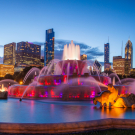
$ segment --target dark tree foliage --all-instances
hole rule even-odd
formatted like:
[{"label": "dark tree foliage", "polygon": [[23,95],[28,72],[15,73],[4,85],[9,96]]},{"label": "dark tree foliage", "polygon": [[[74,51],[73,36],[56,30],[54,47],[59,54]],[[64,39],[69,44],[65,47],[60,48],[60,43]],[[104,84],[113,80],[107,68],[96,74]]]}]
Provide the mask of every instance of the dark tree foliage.
[{"label": "dark tree foliage", "polygon": [[[16,76],[14,73],[15,79],[18,83],[22,81],[23,81],[24,78],[28,71],[32,68],[34,67],[32,66],[31,66],[24,68],[25,69],[21,72],[20,73],[16,73]],[[27,79],[28,80],[24,83],[26,84],[29,84],[30,83],[32,78],[31,78]],[[37,67],[40,69],[42,69],[42,67]]]},{"label": "dark tree foliage", "polygon": [[130,78],[135,78],[135,73],[131,73]]},{"label": "dark tree foliage", "polygon": [[4,77],[0,77],[0,81],[4,79]]},{"label": "dark tree foliage", "polygon": [[14,80],[14,77],[10,74],[6,74],[4,78],[5,79],[10,79]]},{"label": "dark tree foliage", "polygon": [[15,72],[13,76],[14,78],[15,79],[18,75],[20,72]]}]

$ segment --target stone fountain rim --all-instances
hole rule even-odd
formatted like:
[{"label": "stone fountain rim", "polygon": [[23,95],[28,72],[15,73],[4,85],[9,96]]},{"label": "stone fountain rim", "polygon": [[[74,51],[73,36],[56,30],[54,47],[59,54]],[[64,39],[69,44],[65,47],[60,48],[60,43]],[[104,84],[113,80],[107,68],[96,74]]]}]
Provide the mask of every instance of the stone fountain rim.
[{"label": "stone fountain rim", "polygon": [[135,119],[123,119],[109,118],[105,118],[107,119],[102,119],[86,121],[76,122],[58,123],[37,123],[39,124],[35,123],[0,123],[0,132],[3,133],[53,133],[55,134],[60,133],[64,133],[81,132],[97,130],[115,129],[135,129]]}]

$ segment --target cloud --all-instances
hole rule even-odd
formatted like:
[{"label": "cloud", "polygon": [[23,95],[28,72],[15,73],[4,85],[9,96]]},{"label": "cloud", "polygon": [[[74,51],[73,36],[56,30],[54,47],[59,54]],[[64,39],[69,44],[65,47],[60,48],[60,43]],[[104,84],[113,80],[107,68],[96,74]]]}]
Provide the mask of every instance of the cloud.
[{"label": "cloud", "polygon": [[[84,54],[88,55],[87,56],[87,59],[90,60],[95,60],[96,58],[104,55],[104,53],[99,50],[98,47],[94,47],[94,48],[89,45],[82,43],[81,43],[74,41],[74,45],[75,44],[80,46],[81,53],[80,51],[81,55]],[[55,53],[57,58],[61,59],[62,57],[64,45],[71,43],[71,41],[69,40],[56,40],[55,43]]]},{"label": "cloud", "polygon": [[63,50],[55,50],[54,55],[55,59],[62,59],[63,54]]},{"label": "cloud", "polygon": [[[81,52],[80,52],[82,56],[82,54],[86,54],[87,55],[87,59],[90,60],[94,60],[98,58],[99,57],[104,55],[104,52],[102,52],[97,48],[99,47],[94,47],[94,48],[89,45],[82,43],[74,41],[73,41],[75,45],[79,45],[80,47]],[[62,59],[63,52],[64,46],[65,45],[67,44],[68,46],[71,42],[71,40],[66,40],[56,39],[55,42],[55,46],[54,51],[55,49],[54,56],[55,54],[55,59]],[[32,43],[37,44],[43,46],[44,44],[44,42],[34,42]],[[41,55],[43,56],[44,54],[44,50],[41,50]]]},{"label": "cloud", "polygon": [[5,47],[2,45],[0,45],[0,48]]},{"label": "cloud", "polygon": [[[71,40],[55,40],[55,47],[56,49],[63,50],[65,44],[66,45],[67,44],[68,46],[71,42]],[[91,48],[89,45],[83,43],[79,43],[79,42],[74,41],[73,40],[74,44],[79,45],[81,50],[83,51]]]},{"label": "cloud", "polygon": [[35,42],[37,41],[31,43],[36,44],[41,46],[44,46],[45,43],[43,42]]},{"label": "cloud", "polygon": [[102,51],[101,53],[97,47],[93,48],[92,48],[86,51],[85,53],[90,54],[94,56],[103,56],[104,54]]}]

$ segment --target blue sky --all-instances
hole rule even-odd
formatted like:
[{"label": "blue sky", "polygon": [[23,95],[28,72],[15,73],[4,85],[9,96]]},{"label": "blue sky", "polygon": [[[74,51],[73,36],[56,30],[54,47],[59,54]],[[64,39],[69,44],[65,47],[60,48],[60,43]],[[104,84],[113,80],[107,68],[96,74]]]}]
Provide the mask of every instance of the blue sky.
[{"label": "blue sky", "polygon": [[[15,42],[25,41],[34,42],[39,42],[43,43],[45,40],[45,29],[53,28],[55,32],[55,37],[56,41],[68,41],[72,40],[79,44],[83,44],[90,47],[86,49],[96,50],[95,54],[90,51],[87,51],[87,54],[91,56],[88,58],[93,58],[98,60],[102,62],[104,61],[104,56],[99,54],[103,54],[104,50],[104,43],[108,43],[108,37],[109,35],[110,51],[110,62],[112,62],[113,56],[121,55],[121,50],[122,42],[123,40],[123,57],[124,55],[124,49],[125,45],[129,38],[129,36],[134,48],[135,38],[135,0],[0,0],[0,57],[3,57],[3,48],[2,46],[8,43]],[[133,61],[135,60],[135,54],[133,56]],[[135,50],[133,48],[133,54],[134,54]],[[135,68],[135,61],[133,65]],[[96,57],[90,57],[94,55]]]}]

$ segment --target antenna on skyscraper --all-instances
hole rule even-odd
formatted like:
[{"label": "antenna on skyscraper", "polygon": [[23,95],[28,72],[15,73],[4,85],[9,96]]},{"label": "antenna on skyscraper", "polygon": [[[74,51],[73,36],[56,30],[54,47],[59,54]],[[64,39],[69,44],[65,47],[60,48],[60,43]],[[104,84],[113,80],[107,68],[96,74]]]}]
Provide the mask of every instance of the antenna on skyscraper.
[{"label": "antenna on skyscraper", "polygon": [[122,42],[121,53],[122,58],[123,56],[123,40]]},{"label": "antenna on skyscraper", "polygon": [[108,44],[109,42],[109,35],[108,37]]}]

